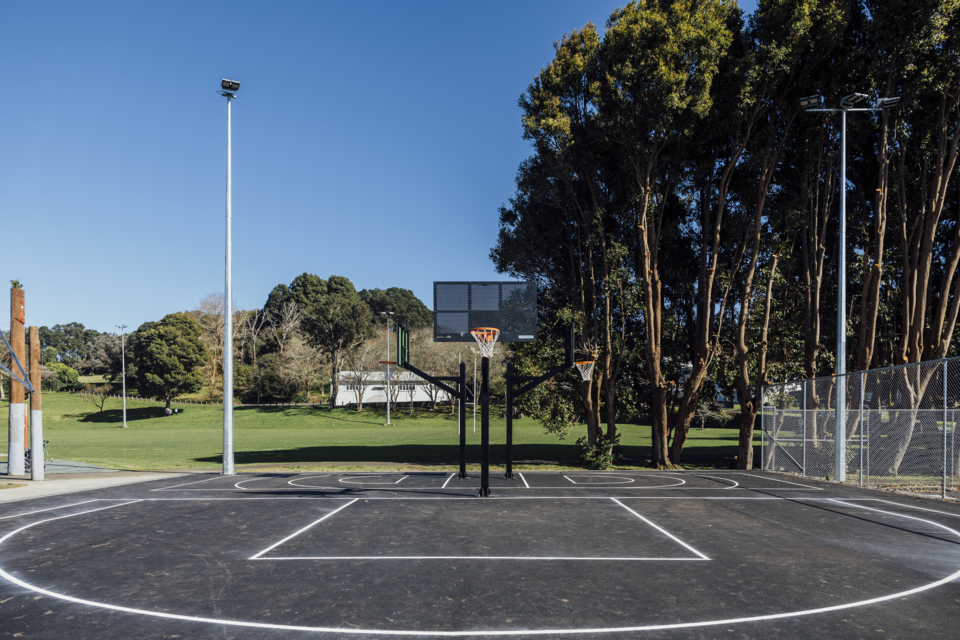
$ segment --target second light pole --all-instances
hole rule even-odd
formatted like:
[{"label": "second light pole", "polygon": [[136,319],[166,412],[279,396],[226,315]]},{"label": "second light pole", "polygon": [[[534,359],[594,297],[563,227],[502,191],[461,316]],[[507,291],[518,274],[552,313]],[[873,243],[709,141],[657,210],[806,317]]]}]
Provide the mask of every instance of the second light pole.
[{"label": "second light pole", "polygon": [[233,426],[233,367],[232,357],[233,353],[232,342],[232,159],[231,136],[231,102],[236,96],[240,83],[236,81],[222,79],[220,94],[227,98],[227,168],[226,191],[226,221],[225,276],[223,367],[223,442],[222,471],[223,475],[234,475]]},{"label": "second light pole", "polygon": [[846,314],[845,308],[846,292],[846,195],[847,190],[846,167],[846,115],[848,111],[859,112],[875,112],[899,106],[900,96],[879,99],[870,107],[861,107],[869,100],[869,96],[861,93],[854,93],[841,98],[839,109],[820,108],[821,96],[809,96],[800,100],[801,108],[810,112],[841,112],[841,160],[840,181],[842,185],[840,204],[838,272],[838,318],[837,341],[837,371],[835,454],[835,481],[844,482],[846,478],[846,429],[845,370]]},{"label": "second light pole", "polygon": [[122,382],[123,404],[123,420],[122,424],[123,428],[127,428],[126,407],[125,369],[125,349],[124,345],[125,329],[128,325],[122,324],[114,326],[121,329],[121,343],[122,365]]}]

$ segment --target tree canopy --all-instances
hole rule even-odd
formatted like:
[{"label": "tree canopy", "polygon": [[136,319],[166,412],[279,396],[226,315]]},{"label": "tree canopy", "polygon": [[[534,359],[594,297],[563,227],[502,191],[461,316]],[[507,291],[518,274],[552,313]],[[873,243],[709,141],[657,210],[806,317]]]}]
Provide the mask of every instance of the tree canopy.
[{"label": "tree canopy", "polygon": [[360,291],[360,299],[367,304],[373,316],[374,322],[379,326],[386,325],[386,319],[380,314],[384,312],[390,312],[394,314],[392,318],[394,324],[400,324],[412,330],[422,329],[431,326],[433,321],[433,315],[430,309],[409,290],[395,287],[384,290],[378,289],[364,290]]},{"label": "tree canopy", "polygon": [[174,313],[166,316],[158,322],[144,323],[131,337],[132,351],[137,373],[137,385],[141,395],[163,399],[169,409],[171,399],[183,394],[197,392],[203,387],[203,378],[199,370],[205,364],[207,355],[205,346],[200,339],[201,330],[196,322],[183,313]]}]

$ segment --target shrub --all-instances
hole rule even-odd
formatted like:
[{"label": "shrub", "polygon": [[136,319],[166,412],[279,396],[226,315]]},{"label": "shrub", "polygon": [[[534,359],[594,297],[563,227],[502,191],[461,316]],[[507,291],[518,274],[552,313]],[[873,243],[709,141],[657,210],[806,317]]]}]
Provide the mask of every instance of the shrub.
[{"label": "shrub", "polygon": [[577,439],[578,461],[580,466],[592,470],[608,469],[621,459],[620,433],[611,440],[603,434],[598,435],[595,445],[590,445],[586,436]]},{"label": "shrub", "polygon": [[47,365],[47,368],[55,373],[58,385],[58,389],[53,390],[66,390],[71,391],[79,388],[79,375],[77,371],[62,363],[54,362]]}]

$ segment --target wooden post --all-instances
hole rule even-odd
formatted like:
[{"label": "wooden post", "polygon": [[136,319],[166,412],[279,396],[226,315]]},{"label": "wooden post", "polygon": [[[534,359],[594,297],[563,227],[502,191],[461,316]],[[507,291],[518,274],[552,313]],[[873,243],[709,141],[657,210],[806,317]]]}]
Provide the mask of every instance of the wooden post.
[{"label": "wooden post", "polygon": [[[10,392],[8,435],[8,475],[20,476],[25,474],[25,449],[24,445],[26,412],[25,403],[25,387],[11,379]],[[14,354],[21,364],[25,362],[25,330],[24,291],[20,288],[11,288],[11,317],[10,344]],[[15,365],[10,369],[19,373]]]},{"label": "wooden post", "polygon": [[30,353],[29,360],[30,381],[34,389],[30,399],[31,469],[31,479],[35,481],[44,480],[44,455],[42,415],[41,374],[41,356],[39,332],[38,327],[32,325],[29,329],[29,349]]}]

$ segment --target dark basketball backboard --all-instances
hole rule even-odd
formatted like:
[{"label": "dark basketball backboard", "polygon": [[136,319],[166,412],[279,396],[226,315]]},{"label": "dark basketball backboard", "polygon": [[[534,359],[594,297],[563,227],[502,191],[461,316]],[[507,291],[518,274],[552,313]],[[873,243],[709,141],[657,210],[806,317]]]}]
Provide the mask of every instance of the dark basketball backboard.
[{"label": "dark basketball backboard", "polygon": [[470,330],[479,327],[489,327],[499,329],[499,342],[528,342],[536,340],[537,324],[537,291],[535,282],[434,282],[434,342],[475,342]]}]

